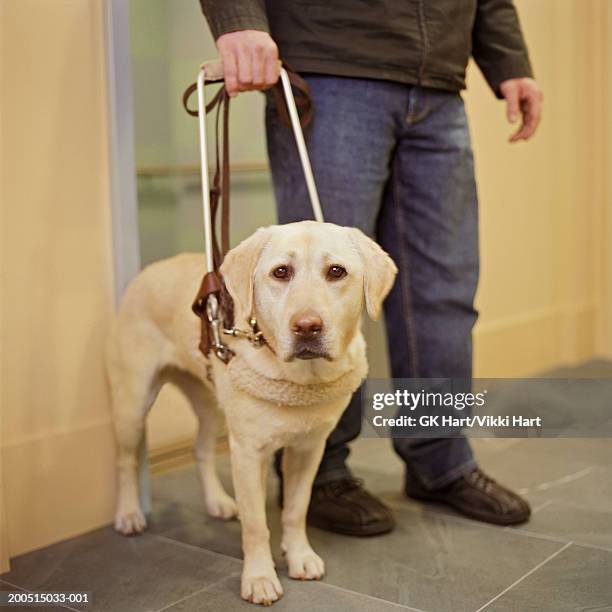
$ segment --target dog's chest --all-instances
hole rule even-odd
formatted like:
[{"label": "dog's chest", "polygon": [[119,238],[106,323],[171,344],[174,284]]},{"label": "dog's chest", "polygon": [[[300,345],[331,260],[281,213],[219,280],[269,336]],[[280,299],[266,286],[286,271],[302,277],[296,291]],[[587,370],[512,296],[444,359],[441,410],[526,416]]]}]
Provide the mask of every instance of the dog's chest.
[{"label": "dog's chest", "polygon": [[233,389],[224,397],[220,397],[220,403],[225,413],[229,429],[237,438],[247,438],[258,447],[274,449],[299,443],[313,435],[320,435],[333,429],[349,400],[350,396],[338,399],[328,403],[311,406],[295,406],[277,405],[250,397]]}]

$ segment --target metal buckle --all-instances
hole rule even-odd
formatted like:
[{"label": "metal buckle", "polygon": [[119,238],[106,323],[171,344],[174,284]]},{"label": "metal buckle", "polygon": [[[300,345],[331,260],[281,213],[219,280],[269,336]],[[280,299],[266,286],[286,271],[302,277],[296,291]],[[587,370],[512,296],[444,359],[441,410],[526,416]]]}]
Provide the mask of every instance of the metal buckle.
[{"label": "metal buckle", "polygon": [[249,321],[249,325],[251,326],[251,335],[248,340],[255,346],[259,348],[265,344],[265,340],[261,331],[258,327],[256,317],[251,317]]},{"label": "metal buckle", "polygon": [[219,304],[217,298],[214,294],[210,294],[207,299],[206,304],[206,311],[208,320],[212,334],[212,344],[214,348],[216,356],[222,361],[227,364],[234,354],[221,340],[221,329],[222,331],[221,321],[219,317]]},{"label": "metal buckle", "polygon": [[245,330],[234,327],[230,328],[225,328],[222,330],[224,334],[234,337],[239,337],[246,338],[253,345],[258,348],[261,348],[265,343],[265,339],[263,338],[263,334],[259,329],[255,317],[253,317],[248,321],[251,328],[250,331]]},{"label": "metal buckle", "polygon": [[265,340],[262,333],[257,324],[256,318],[252,317],[249,321],[250,331],[240,329],[235,327],[229,328],[223,327],[221,319],[219,315],[219,303],[215,294],[210,294],[206,301],[206,312],[212,336],[212,345],[214,348],[216,356],[222,361],[227,364],[234,355],[234,353],[227,345],[222,342],[222,334],[229,335],[236,338],[240,337],[248,339],[253,346],[260,348],[265,345]]}]

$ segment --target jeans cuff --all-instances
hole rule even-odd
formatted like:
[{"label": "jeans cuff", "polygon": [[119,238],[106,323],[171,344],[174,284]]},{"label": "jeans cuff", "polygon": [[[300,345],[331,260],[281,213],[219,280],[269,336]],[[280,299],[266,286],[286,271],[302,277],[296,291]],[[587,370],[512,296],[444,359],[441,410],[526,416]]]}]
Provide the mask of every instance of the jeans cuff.
[{"label": "jeans cuff", "polygon": [[330,482],[342,480],[353,477],[351,472],[348,467],[344,466],[342,467],[334,468],[317,474],[312,486],[326,484]]},{"label": "jeans cuff", "polygon": [[433,479],[426,478],[419,474],[413,474],[413,477],[420,481],[427,490],[432,491],[440,489],[459,479],[464,474],[469,473],[478,467],[478,465],[475,459],[471,457],[471,458],[453,469],[453,470],[443,475]]}]

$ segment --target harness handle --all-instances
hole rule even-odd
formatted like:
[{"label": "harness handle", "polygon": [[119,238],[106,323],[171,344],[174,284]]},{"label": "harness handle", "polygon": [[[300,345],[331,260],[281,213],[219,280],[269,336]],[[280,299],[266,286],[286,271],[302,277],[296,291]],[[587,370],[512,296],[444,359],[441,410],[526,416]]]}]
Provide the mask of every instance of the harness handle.
[{"label": "harness handle", "polygon": [[[197,81],[186,89],[183,95],[183,106],[190,115],[198,117],[199,123],[201,177],[205,245],[206,249],[206,271],[210,272],[217,268],[229,247],[229,137],[228,133],[229,117],[229,97],[224,87],[206,104],[205,87],[206,83],[223,82],[223,66],[221,60],[206,61],[200,66]],[[282,122],[292,127],[305,179],[314,217],[318,221],[323,221],[323,215],[303,134],[302,127],[306,127],[312,119],[312,105],[309,88],[306,82],[284,62],[280,65],[280,80],[273,89],[277,108]],[[220,107],[223,107],[223,164],[219,165],[218,144],[218,137],[216,146],[217,154],[217,163],[212,190],[209,183],[205,115],[217,106],[217,118],[216,127],[218,135]],[[215,220],[219,196],[222,200],[222,220],[221,224],[222,242],[220,253],[216,252]],[[189,98],[197,90],[198,110],[189,107]],[[294,98],[293,87],[298,93],[298,99]],[[198,111],[205,108],[204,114]]]}]

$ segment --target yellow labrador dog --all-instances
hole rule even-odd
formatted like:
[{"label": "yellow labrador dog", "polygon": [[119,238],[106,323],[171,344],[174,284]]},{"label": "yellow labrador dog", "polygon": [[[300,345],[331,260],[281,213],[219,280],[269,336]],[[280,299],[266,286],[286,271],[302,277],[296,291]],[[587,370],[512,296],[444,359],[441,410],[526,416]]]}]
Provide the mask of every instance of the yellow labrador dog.
[{"label": "yellow labrador dog", "polygon": [[[137,476],[137,447],[143,433],[145,416],[164,382],[176,383],[189,400],[199,420],[196,454],[208,514],[225,520],[240,514],[244,560],[241,585],[241,597],[254,603],[268,605],[283,595],[271,553],[265,510],[265,481],[270,460],[277,449],[284,448],[284,502],[282,514],[282,549],[286,556],[290,578],[319,580],[324,574],[324,563],[309,545],[305,525],[312,484],[327,438],[367,371],[365,344],[359,324],[364,303],[371,318],[378,318],[383,300],[393,284],[397,268],[391,259],[377,244],[357,229],[308,221],[260,229],[228,253],[220,270],[234,302],[236,326],[242,327],[254,314],[267,344],[259,349],[244,339],[226,336],[228,345],[236,354],[227,365],[211,354],[207,359],[198,349],[200,321],[189,310],[202,278],[202,255],[185,253],[149,266],[128,287],[109,339],[107,360],[117,444],[118,497],[115,528],[125,535],[141,532],[147,524],[139,503]],[[215,469],[216,422],[223,414],[227,421],[236,504],[223,488]]]}]

